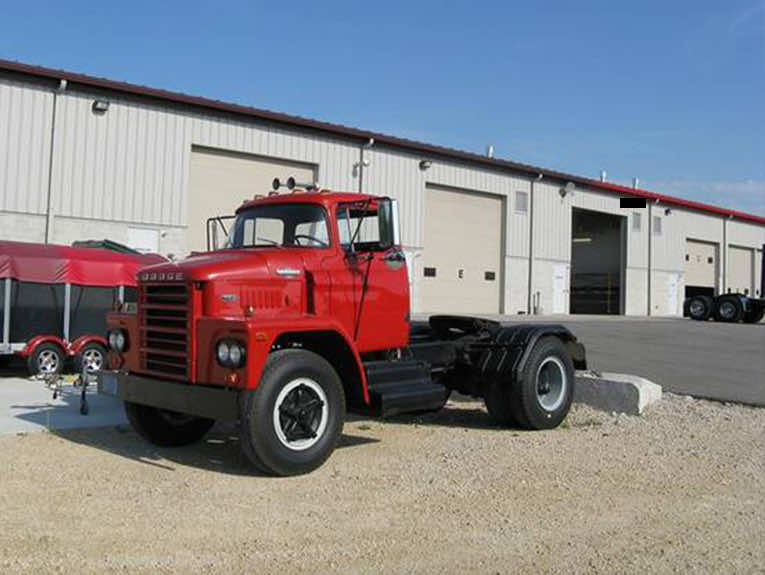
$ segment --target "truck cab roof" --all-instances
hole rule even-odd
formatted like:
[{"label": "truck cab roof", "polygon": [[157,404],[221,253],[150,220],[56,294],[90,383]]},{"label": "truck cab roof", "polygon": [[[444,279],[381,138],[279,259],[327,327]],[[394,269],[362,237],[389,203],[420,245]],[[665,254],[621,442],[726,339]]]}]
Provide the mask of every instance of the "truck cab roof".
[{"label": "truck cab roof", "polygon": [[236,211],[238,213],[243,210],[256,206],[274,204],[307,203],[320,204],[326,207],[336,204],[379,199],[379,196],[350,192],[341,192],[322,189],[318,191],[310,191],[298,190],[288,193],[271,193],[267,195],[257,195],[252,199],[244,202]]}]

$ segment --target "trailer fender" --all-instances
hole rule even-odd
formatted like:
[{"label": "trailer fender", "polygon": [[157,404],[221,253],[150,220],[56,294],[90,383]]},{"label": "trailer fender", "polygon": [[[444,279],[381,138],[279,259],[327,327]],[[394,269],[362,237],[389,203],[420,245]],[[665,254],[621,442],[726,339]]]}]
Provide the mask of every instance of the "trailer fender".
[{"label": "trailer fender", "polygon": [[585,348],[569,330],[562,325],[552,324],[527,324],[503,327],[494,334],[490,342],[478,344],[484,349],[479,362],[480,372],[483,379],[498,379],[506,381],[510,375],[511,381],[520,377],[530,353],[537,341],[542,337],[553,336],[563,341],[572,359],[575,368],[581,370],[586,369],[586,359]]},{"label": "trailer fender", "polygon": [[59,346],[65,353],[68,353],[68,347],[65,340],[54,335],[37,335],[28,341],[23,349],[17,352],[18,355],[25,358],[33,354],[36,348],[43,343],[52,343]]},{"label": "trailer fender", "polygon": [[66,352],[70,355],[77,355],[84,347],[90,343],[98,343],[108,350],[109,348],[105,337],[96,335],[88,334],[79,337],[69,344]]}]

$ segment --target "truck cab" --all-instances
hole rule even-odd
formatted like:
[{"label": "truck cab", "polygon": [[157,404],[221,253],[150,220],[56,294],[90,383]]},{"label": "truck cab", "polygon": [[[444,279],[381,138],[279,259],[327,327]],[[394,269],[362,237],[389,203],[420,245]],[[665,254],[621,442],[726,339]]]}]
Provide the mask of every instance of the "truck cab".
[{"label": "truck cab", "polygon": [[[438,316],[421,325],[410,322],[408,267],[401,247],[397,204],[391,198],[352,193],[294,190],[290,193],[258,196],[239,207],[223,248],[143,269],[138,273],[138,301],[108,315],[109,368],[99,375],[99,392],[123,398],[130,422],[143,437],[159,445],[182,445],[200,439],[217,420],[239,421],[244,452],[258,469],[283,476],[312,470],[329,457],[340,434],[347,408],[378,415],[442,408],[453,388],[486,399],[489,410],[498,421],[542,428],[557,425],[567,413],[573,391],[573,363],[584,364],[584,349],[562,326],[529,326],[520,330],[480,319]],[[557,359],[533,366],[535,389],[549,400],[532,422],[527,415],[510,409],[512,380],[524,377],[529,353],[541,340]]]}]

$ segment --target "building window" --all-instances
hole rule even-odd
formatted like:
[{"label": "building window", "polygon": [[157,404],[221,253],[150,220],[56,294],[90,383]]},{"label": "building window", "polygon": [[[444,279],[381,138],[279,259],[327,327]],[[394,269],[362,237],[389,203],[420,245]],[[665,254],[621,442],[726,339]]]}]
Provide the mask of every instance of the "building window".
[{"label": "building window", "polygon": [[436,277],[436,268],[434,267],[425,267],[424,270],[424,277]]},{"label": "building window", "polygon": [[528,213],[528,192],[516,191],[515,196],[515,213],[525,215]]},{"label": "building window", "polygon": [[662,220],[659,216],[654,216],[653,219],[653,234],[657,236],[661,236],[662,234]]},{"label": "building window", "polygon": [[640,231],[641,229],[641,214],[639,213],[633,213],[633,223],[632,227],[633,231]]}]

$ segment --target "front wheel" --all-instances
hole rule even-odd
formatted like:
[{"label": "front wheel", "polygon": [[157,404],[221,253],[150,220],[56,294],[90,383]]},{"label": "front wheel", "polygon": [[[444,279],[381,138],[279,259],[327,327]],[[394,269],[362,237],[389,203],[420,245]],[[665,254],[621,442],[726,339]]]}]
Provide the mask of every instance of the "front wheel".
[{"label": "front wheel", "polygon": [[536,343],[530,353],[518,380],[511,382],[497,382],[493,383],[485,398],[490,415],[499,425],[514,426],[532,430],[552,429],[558,426],[568,414],[573,397],[574,385],[574,368],[573,363],[563,342],[556,337],[544,337]]},{"label": "front wheel", "polygon": [[215,422],[211,419],[203,418],[125,401],[125,412],[130,423],[136,432],[149,442],[162,447],[174,447],[187,445],[198,441],[211,429]]},{"label": "front wheel", "polygon": [[240,439],[243,451],[248,458],[258,469],[271,474],[283,476],[301,474],[314,470],[323,464],[333,451],[342,431],[345,413],[345,399],[342,384],[334,368],[319,355],[306,350],[281,350],[270,353],[257,389],[241,393],[240,418]]}]

